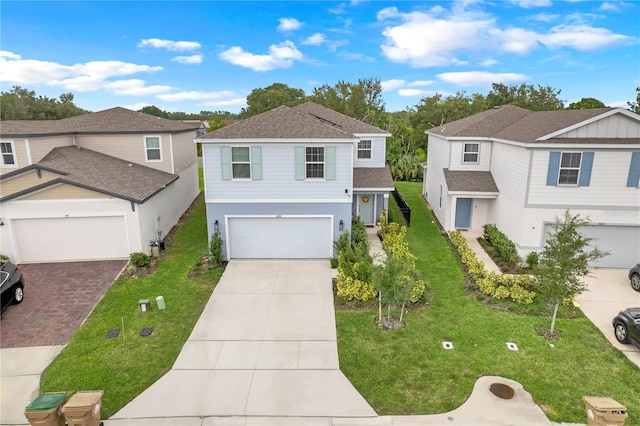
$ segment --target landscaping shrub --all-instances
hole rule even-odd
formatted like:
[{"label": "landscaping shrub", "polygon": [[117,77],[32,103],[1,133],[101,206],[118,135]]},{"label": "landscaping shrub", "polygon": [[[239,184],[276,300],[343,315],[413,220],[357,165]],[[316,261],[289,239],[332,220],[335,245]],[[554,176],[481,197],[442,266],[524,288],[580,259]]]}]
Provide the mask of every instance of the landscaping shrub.
[{"label": "landscaping shrub", "polygon": [[223,264],[223,259],[222,246],[223,242],[221,237],[219,231],[216,231],[212,234],[209,246],[209,261],[214,265],[219,266]]},{"label": "landscaping shrub", "polygon": [[489,242],[494,247],[498,253],[504,260],[513,265],[517,265],[521,263],[521,259],[517,252],[515,245],[512,241],[493,224],[487,224],[483,226],[483,238]]},{"label": "landscaping shrub", "polygon": [[358,219],[352,219],[351,238],[351,245],[354,247],[358,247],[367,253],[369,252],[370,245],[368,236],[365,225]]},{"label": "landscaping shrub", "polygon": [[358,220],[352,221],[352,232],[344,231],[334,245],[338,255],[337,264],[338,273],[336,277],[336,283],[337,295],[349,301],[355,300],[366,301],[375,298],[376,294],[372,284],[373,262],[369,252],[369,242],[365,226]]},{"label": "landscaping shrub", "polygon": [[526,258],[526,262],[529,268],[533,268],[538,265],[539,261],[539,253],[535,251],[533,251],[528,254]]},{"label": "landscaping shrub", "polygon": [[130,261],[132,265],[138,268],[142,268],[147,267],[151,264],[151,260],[150,256],[144,253],[140,252],[135,252],[130,254]]}]

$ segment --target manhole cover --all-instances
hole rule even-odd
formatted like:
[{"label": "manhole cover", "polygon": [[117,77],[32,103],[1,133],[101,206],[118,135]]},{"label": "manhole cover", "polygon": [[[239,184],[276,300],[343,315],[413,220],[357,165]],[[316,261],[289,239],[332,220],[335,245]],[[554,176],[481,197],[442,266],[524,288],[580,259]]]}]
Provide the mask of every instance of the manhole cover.
[{"label": "manhole cover", "polygon": [[492,393],[500,398],[505,399],[509,399],[513,398],[515,392],[513,388],[505,384],[498,383],[491,384],[489,389]]}]

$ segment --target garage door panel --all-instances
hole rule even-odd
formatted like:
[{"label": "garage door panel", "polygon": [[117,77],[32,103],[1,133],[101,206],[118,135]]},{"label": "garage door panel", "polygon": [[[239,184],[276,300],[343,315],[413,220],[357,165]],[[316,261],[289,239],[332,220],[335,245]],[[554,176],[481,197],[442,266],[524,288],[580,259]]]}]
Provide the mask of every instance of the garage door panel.
[{"label": "garage door panel", "polygon": [[324,217],[278,218],[274,217],[265,218],[235,217],[229,219],[228,238],[231,258],[329,258],[331,254],[332,235],[330,218]]},{"label": "garage door panel", "polygon": [[101,217],[45,218],[14,220],[15,231],[21,262],[40,262],[126,258],[129,254],[129,250],[124,217],[118,216]]}]

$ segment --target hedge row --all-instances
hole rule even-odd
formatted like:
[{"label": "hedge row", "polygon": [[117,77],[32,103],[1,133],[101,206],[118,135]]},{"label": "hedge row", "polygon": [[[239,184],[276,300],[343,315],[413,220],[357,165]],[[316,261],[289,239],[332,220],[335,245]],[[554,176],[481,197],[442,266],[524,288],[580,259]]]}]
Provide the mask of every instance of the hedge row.
[{"label": "hedge row", "polygon": [[517,250],[515,244],[502,232],[493,224],[487,224],[483,226],[483,238],[489,242],[497,251],[498,253],[504,260],[513,265],[517,265],[522,262]]}]

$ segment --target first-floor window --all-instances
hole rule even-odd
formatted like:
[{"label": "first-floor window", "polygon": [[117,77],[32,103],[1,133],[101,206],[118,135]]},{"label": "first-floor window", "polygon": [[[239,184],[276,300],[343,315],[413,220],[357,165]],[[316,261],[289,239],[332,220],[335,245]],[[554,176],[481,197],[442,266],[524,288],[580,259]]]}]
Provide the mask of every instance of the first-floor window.
[{"label": "first-floor window", "polygon": [[320,179],[324,178],[324,147],[306,147],[306,179],[320,178]]},{"label": "first-floor window", "polygon": [[250,179],[251,177],[250,147],[232,147],[231,150],[232,175],[233,179]]},{"label": "first-floor window", "polygon": [[562,152],[558,182],[559,185],[577,185],[578,183],[581,162],[582,152]]},{"label": "first-floor window", "polygon": [[154,136],[152,137],[145,137],[146,157],[147,161],[161,161],[161,153],[160,136]]},{"label": "first-floor window", "polygon": [[0,150],[2,158],[2,165],[11,167],[16,165],[14,149],[12,142],[0,142]]}]

